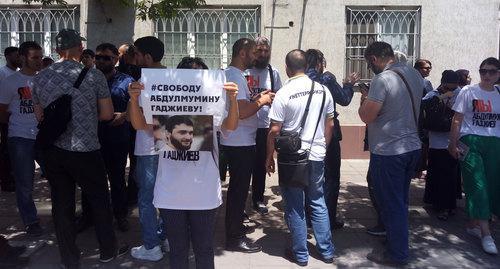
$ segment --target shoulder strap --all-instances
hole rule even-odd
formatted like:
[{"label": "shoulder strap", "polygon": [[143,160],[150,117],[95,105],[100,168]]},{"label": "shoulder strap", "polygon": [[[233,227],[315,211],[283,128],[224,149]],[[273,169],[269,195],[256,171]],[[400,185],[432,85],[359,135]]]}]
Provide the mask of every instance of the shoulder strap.
[{"label": "shoulder strap", "polygon": [[274,74],[272,68],[270,64],[268,64],[268,68],[271,84],[271,91],[274,92],[275,92],[274,78]]},{"label": "shoulder strap", "polygon": [[413,94],[409,85],[409,84],[404,76],[397,70],[393,69],[388,69],[391,71],[397,74],[403,81],[405,85],[411,101],[412,106],[412,110],[415,123],[418,130],[418,119],[416,114],[416,110],[414,101]]},{"label": "shoulder strap", "polygon": [[78,77],[73,86],[74,88],[79,89],[80,86],[84,79],[86,75],[89,70],[89,68],[85,68],[87,67],[83,68]]},{"label": "shoulder strap", "polygon": [[323,93],[322,104],[320,109],[318,118],[315,129],[310,145],[309,151],[310,151],[314,142],[315,136],[320,122],[322,117],[325,103],[326,97],[326,93],[324,87],[323,88]]},{"label": "shoulder strap", "polygon": [[310,105],[312,98],[312,97],[314,93],[314,87],[315,83],[316,82],[312,81],[312,84],[307,103],[304,114],[301,120],[299,135],[301,135],[303,131],[308,114]]}]

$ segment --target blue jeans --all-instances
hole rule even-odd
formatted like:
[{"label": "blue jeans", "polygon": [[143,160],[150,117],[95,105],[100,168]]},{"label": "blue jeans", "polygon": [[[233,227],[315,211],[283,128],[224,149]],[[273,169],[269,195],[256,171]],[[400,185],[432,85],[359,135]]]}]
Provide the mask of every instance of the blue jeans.
[{"label": "blue jeans", "polygon": [[307,229],[305,213],[305,205],[310,206],[312,227],[317,244],[318,251],[325,259],[332,258],[334,253],[334,249],[330,227],[328,211],[326,206],[323,187],[324,183],[324,162],[320,161],[310,161],[311,167],[309,185],[306,189],[291,187],[281,187],[281,191],[285,205],[285,219],[291,233],[292,241],[292,249],[296,259],[300,262],[304,262],[308,260],[309,255],[307,245]]},{"label": "blue jeans", "polygon": [[415,174],[418,162],[421,154],[421,149],[403,154],[387,156],[371,154],[369,169],[376,201],[380,210],[380,214],[386,230],[387,236],[387,251],[390,258],[395,261],[402,262],[406,262],[409,257],[409,246],[408,207],[408,197],[410,181]]},{"label": "blue jeans", "polygon": [[141,225],[142,236],[143,244],[147,249],[151,249],[162,244],[160,242],[166,238],[165,229],[162,228],[162,221],[158,217],[158,213],[153,204],[154,188],[155,184],[159,158],[158,155],[152,155],[148,156],[137,156],[136,174],[135,177],[138,188],[138,200],[139,218]]},{"label": "blue jeans", "polygon": [[171,269],[189,269],[189,252],[190,244],[192,245],[197,269],[214,269],[214,239],[216,216],[217,209],[205,210],[182,210],[160,209],[160,213],[166,225],[167,234],[170,246],[169,261]]},{"label": "blue jeans", "polygon": [[8,137],[8,148],[11,165],[15,181],[17,205],[22,221],[25,226],[39,222],[37,215],[37,210],[33,198],[33,190],[35,166],[35,140],[18,137]]}]

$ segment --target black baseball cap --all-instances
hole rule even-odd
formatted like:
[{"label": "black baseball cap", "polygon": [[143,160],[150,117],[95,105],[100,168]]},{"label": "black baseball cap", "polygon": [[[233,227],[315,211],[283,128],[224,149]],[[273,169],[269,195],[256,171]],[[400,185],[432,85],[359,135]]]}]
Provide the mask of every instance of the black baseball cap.
[{"label": "black baseball cap", "polygon": [[82,37],[81,37],[80,33],[75,30],[71,29],[61,29],[55,38],[56,45],[56,49],[58,49],[63,50],[72,48],[80,45],[82,41],[86,41],[86,39]]}]

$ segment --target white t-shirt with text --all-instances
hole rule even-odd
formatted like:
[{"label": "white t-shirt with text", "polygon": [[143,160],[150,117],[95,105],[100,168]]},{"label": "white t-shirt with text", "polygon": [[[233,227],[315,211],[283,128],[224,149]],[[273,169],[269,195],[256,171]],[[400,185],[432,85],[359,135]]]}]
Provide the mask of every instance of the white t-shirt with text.
[{"label": "white t-shirt with text", "polygon": [[458,95],[454,105],[453,110],[464,115],[460,132],[461,136],[469,135],[488,136],[500,137],[500,87],[497,86],[493,91],[489,91],[482,89],[478,84],[474,85],[465,86]]},{"label": "white t-shirt with text", "polygon": [[34,112],[32,95],[33,81],[33,76],[25,75],[18,71],[4,79],[2,82],[2,91],[0,91],[0,104],[8,105],[8,111],[10,114],[8,132],[8,137],[18,137],[30,139],[35,139],[38,132],[37,123],[38,125]]},{"label": "white t-shirt with text", "polygon": [[[312,82],[306,75],[301,75],[289,79],[277,93],[274,99],[269,115],[270,119],[273,121],[282,123],[282,130],[289,132],[299,132],[301,120],[305,112],[307,102],[311,88]],[[311,149],[309,160],[316,161],[323,161],[326,153],[326,144],[324,132],[325,128],[325,118],[333,118],[334,114],[333,98],[328,90],[320,84],[315,82],[313,97],[310,104],[309,111],[302,134],[302,146],[301,150]],[[325,92],[325,102],[321,117],[314,139],[313,137],[320,112],[321,105],[323,97],[323,92]],[[311,141],[313,142],[311,147]]]},{"label": "white t-shirt with text", "polygon": [[[220,141],[221,145],[230,146],[253,146],[257,143],[255,142],[258,125],[258,119],[256,114],[255,114],[245,119],[240,119],[238,123],[238,128],[229,134],[225,137],[221,137]],[[230,66],[225,70],[226,80],[228,82],[235,82],[238,86],[238,91],[237,100],[242,100],[251,101],[251,94],[245,77],[243,71],[239,70],[240,69]]]},{"label": "white t-shirt with text", "polygon": [[[271,85],[271,79],[270,73],[268,67],[262,69],[253,68],[245,71],[245,75],[251,95],[252,96],[259,94],[264,91],[269,90],[276,92],[280,89],[282,85],[279,73],[275,68],[271,68],[273,75],[274,81],[274,85]],[[270,122],[269,118],[269,114],[270,106],[264,106],[257,112],[258,124],[258,128],[269,128]],[[271,86],[275,87],[271,90]]]}]

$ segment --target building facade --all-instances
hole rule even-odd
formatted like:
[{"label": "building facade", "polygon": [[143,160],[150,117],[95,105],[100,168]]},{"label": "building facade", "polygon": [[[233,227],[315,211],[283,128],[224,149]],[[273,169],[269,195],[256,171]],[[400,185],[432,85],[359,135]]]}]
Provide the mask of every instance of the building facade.
[{"label": "building facade", "polygon": [[[242,37],[255,37],[261,35],[269,37],[272,43],[272,65],[278,68],[284,78],[284,58],[287,52],[296,48],[306,49],[315,48],[322,50],[326,56],[327,68],[341,80],[349,73],[355,71],[361,73],[363,81],[369,81],[372,75],[368,70],[363,58],[364,48],[373,41],[385,41],[393,45],[394,49],[405,53],[411,65],[418,57],[432,60],[433,68],[429,79],[438,87],[441,72],[446,69],[470,69],[474,84],[480,79],[477,70],[480,62],[488,56],[499,57],[500,9],[500,0],[313,0],[256,0],[243,2],[238,0],[207,0],[207,6],[191,11],[181,11],[177,17],[169,20],[143,21],[136,19],[134,9],[121,5],[119,0],[68,0],[68,7],[44,7],[33,5],[27,6],[20,0],[0,0],[0,51],[11,45],[17,46],[25,40],[34,40],[43,45],[45,55],[57,57],[54,51],[54,37],[60,28],[73,28],[78,30],[87,38],[86,47],[93,49],[101,42],[111,42],[116,44],[129,43],[141,36],[155,35],[165,42],[164,64],[173,68],[182,57],[188,55],[202,57],[211,68],[225,68],[230,61],[231,47],[234,41]],[[359,103],[358,93],[349,107],[338,107],[344,135],[342,146],[344,158],[367,158],[368,154],[363,151],[364,126],[357,115]]]}]

